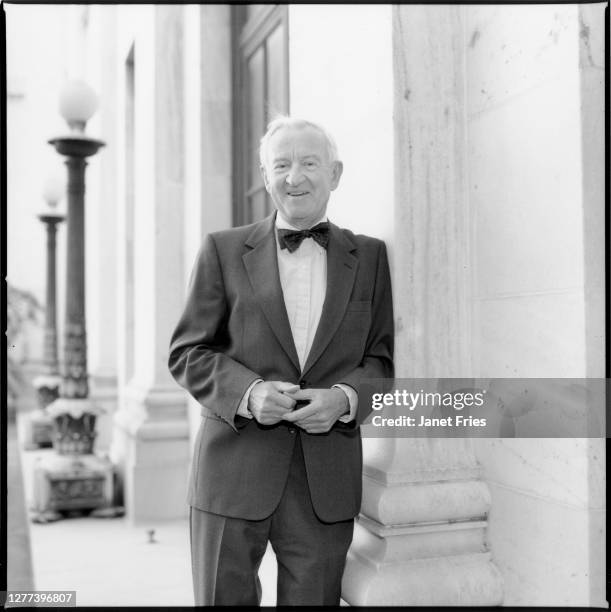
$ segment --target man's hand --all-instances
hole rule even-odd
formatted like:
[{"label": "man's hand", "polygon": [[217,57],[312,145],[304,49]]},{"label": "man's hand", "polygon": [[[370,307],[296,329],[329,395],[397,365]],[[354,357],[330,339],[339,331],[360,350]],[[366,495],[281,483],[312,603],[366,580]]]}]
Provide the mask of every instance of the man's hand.
[{"label": "man's hand", "polygon": [[255,384],[250,393],[248,401],[248,408],[251,413],[258,422],[263,425],[272,425],[277,423],[283,419],[295,407],[295,400],[285,393],[293,392],[299,390],[299,386],[294,384],[278,381],[268,381]]},{"label": "man's hand", "polygon": [[339,417],[349,410],[349,403],[347,395],[340,388],[330,389],[305,389],[290,393],[290,397],[296,400],[305,399],[310,400],[309,404],[283,416],[284,420],[293,422],[307,432],[312,434],[328,432]]}]

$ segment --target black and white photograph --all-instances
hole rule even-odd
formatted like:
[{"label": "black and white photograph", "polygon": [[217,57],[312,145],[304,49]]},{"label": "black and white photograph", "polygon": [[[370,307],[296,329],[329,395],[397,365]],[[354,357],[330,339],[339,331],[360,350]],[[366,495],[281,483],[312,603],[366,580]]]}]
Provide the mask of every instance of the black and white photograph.
[{"label": "black and white photograph", "polygon": [[6,411],[2,435],[6,450],[5,550],[0,595],[5,607],[382,606],[608,607],[606,553],[606,393],[609,381],[606,165],[608,2],[553,4],[34,4],[3,2],[6,45]]}]

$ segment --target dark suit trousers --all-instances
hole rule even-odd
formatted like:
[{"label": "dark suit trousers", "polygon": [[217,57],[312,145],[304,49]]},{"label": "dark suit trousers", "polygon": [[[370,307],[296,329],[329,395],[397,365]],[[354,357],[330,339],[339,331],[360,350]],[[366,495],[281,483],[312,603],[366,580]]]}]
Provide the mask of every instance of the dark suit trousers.
[{"label": "dark suit trousers", "polygon": [[340,605],[341,581],[347,554],[353,535],[353,520],[331,523],[321,522],[315,514],[310,497],[301,445],[300,434],[296,432],[296,442],[286,486],[279,504],[270,517],[257,521],[226,517],[191,508],[190,517],[191,550],[195,605],[260,605],[261,589],[258,570],[269,540],[273,548],[278,562],[277,605]]}]

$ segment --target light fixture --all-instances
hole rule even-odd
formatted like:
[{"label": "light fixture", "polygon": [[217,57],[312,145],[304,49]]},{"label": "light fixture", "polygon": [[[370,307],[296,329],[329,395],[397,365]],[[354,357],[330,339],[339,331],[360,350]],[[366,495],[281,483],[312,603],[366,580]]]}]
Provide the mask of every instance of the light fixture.
[{"label": "light fixture", "polygon": [[61,114],[73,131],[83,133],[88,120],[93,116],[98,106],[98,96],[88,84],[81,80],[72,80],[65,83],[60,93],[59,108]]},{"label": "light fixture", "polygon": [[65,180],[55,175],[50,175],[44,183],[42,195],[49,208],[55,209],[59,203],[59,202],[63,200],[65,196]]}]

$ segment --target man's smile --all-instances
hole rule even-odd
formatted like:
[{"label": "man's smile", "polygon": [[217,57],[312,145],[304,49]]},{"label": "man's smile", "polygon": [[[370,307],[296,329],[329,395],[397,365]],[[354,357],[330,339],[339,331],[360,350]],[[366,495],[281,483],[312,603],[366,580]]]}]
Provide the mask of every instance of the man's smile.
[{"label": "man's smile", "polygon": [[337,187],[342,171],[341,161],[330,159],[330,150],[324,133],[311,126],[298,127],[289,126],[274,132],[268,141],[266,154],[260,158],[266,164],[261,166],[265,187],[277,209],[287,222],[299,227],[311,225],[324,216],[331,191]]}]

